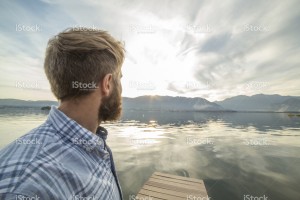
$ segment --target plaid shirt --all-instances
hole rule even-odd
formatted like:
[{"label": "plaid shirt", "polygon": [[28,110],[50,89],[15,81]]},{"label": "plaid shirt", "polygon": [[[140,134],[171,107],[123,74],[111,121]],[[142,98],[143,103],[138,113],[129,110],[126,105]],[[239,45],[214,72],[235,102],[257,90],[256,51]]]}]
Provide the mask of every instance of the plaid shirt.
[{"label": "plaid shirt", "polygon": [[53,106],[45,123],[26,134],[4,148],[0,152],[0,199],[12,199],[16,200],[20,199],[43,200],[63,200],[67,199],[78,200],[117,200],[122,199],[122,193],[115,169],[111,151],[105,142],[107,135],[107,131],[103,127],[99,127],[96,134],[94,134],[83,127]]}]

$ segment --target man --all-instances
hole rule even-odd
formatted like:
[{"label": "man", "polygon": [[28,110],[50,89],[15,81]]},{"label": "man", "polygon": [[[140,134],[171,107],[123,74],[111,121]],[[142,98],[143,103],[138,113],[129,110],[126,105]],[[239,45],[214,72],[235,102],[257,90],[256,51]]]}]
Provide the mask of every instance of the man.
[{"label": "man", "polygon": [[119,118],[121,111],[121,95],[122,89],[120,81],[121,77],[121,68],[124,58],[124,46],[106,32],[97,30],[88,31],[68,29],[49,40],[44,64],[44,68],[53,93],[60,103],[58,108],[52,106],[48,118],[45,123],[26,134],[0,151],[0,199],[62,200],[67,199],[89,200],[93,199],[114,200],[122,199],[122,193],[118,180],[111,151],[106,144],[107,131],[99,125],[102,121],[115,120]]}]

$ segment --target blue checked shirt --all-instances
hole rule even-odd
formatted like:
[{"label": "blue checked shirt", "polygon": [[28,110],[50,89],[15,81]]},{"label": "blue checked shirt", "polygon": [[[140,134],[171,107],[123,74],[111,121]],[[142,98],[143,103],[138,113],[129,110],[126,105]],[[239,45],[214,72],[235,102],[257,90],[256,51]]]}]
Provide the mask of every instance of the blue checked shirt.
[{"label": "blue checked shirt", "polygon": [[107,131],[103,127],[99,127],[96,134],[94,134],[83,127],[53,106],[45,123],[26,134],[4,148],[0,152],[0,200],[7,199],[20,200],[24,199],[39,200],[122,200],[122,194],[120,185],[117,176],[111,151],[106,144]]}]

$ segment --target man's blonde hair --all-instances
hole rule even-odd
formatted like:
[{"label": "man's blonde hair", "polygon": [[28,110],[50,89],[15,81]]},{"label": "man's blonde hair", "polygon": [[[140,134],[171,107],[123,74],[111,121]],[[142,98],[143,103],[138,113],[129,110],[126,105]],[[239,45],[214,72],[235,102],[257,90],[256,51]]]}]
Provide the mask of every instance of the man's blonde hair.
[{"label": "man's blonde hair", "polygon": [[96,30],[76,30],[69,28],[50,39],[47,46],[44,67],[46,75],[50,83],[52,92],[58,100],[62,100],[79,97],[93,92],[90,88],[82,88],[74,87],[74,83],[89,84],[97,84],[104,79],[105,74],[120,72],[124,59],[124,47],[122,43],[114,39],[111,35],[104,31]]}]

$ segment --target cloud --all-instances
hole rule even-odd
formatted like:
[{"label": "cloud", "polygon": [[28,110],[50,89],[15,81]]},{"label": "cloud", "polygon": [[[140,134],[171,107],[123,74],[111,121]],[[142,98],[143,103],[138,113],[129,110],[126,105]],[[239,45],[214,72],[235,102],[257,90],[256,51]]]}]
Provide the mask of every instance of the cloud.
[{"label": "cloud", "polygon": [[[126,58],[123,68],[123,82],[125,86],[133,82],[138,81],[158,83],[155,90],[136,90],[132,88],[123,88],[123,96],[132,96],[154,94],[163,95],[201,97],[205,97],[210,100],[220,100],[224,98],[241,94],[249,95],[258,93],[290,95],[299,95],[299,54],[300,42],[298,38],[300,34],[300,12],[297,0],[291,0],[284,2],[277,0],[271,2],[256,0],[247,2],[238,0],[220,1],[195,0],[185,1],[177,0],[153,1],[139,0],[127,1],[115,0],[109,1],[81,0],[76,2],[68,0],[43,1],[25,3],[21,1],[1,1],[1,7],[0,40],[2,48],[0,49],[1,65],[0,69],[1,77],[0,85],[9,87],[22,77],[26,77],[30,80],[38,80],[48,87],[46,78],[43,74],[43,60],[45,48],[49,38],[68,27],[73,26],[82,26],[95,27],[107,30],[114,36],[125,42],[127,51]],[[29,26],[39,25],[43,31],[15,31],[18,24]],[[15,98],[21,98],[28,95],[22,92],[13,94]],[[263,84],[265,87],[256,87]]]},{"label": "cloud", "polygon": [[[299,50],[299,42],[298,38],[299,30],[299,16],[295,10],[300,10],[295,6],[295,2],[289,2],[282,6],[267,5],[263,3],[258,3],[250,5],[246,5],[247,10],[241,8],[239,3],[233,1],[225,4],[221,10],[215,5],[206,7],[219,11],[206,20],[206,23],[214,25],[215,29],[211,34],[206,34],[198,44],[197,65],[194,69],[194,78],[201,83],[209,81],[214,83],[214,87],[207,91],[208,95],[214,88],[219,94],[230,92],[232,96],[242,94],[250,95],[263,92],[266,93],[276,93],[288,95],[299,95],[299,90],[292,86],[288,87],[282,83],[286,81],[293,82],[295,86],[300,84],[299,80],[295,78],[295,74],[300,74],[299,68],[295,68],[299,63],[295,56]],[[245,85],[251,81],[263,83],[268,83],[269,87],[259,88],[253,88],[250,90],[245,90]],[[247,11],[242,15],[241,10]],[[237,16],[234,18],[229,16]],[[219,18],[219,22],[215,21]],[[207,10],[208,14],[211,11]]]}]

